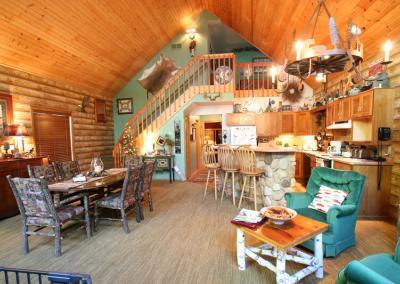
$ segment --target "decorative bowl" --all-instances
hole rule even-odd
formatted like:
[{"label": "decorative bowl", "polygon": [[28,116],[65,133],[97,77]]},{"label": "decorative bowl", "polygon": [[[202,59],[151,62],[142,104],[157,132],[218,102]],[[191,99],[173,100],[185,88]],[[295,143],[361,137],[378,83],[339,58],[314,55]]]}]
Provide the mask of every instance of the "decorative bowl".
[{"label": "decorative bowl", "polygon": [[297,216],[297,212],[295,210],[288,208],[280,206],[268,206],[270,207],[265,207],[260,210],[261,214],[262,214],[266,217],[273,223],[277,225],[282,225],[286,222],[296,217]]}]

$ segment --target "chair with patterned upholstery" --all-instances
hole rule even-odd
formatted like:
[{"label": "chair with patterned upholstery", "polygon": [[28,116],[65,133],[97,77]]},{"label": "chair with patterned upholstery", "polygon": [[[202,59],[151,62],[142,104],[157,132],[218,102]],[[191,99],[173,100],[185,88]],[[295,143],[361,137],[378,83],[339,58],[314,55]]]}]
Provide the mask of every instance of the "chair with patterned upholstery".
[{"label": "chair with patterned upholstery", "polygon": [[128,167],[128,165],[135,166],[140,166],[143,162],[142,157],[137,155],[127,155],[123,157],[123,159],[122,163],[123,167]]},{"label": "chair with patterned upholstery", "polygon": [[[147,160],[144,164],[144,168],[142,181],[142,185],[140,187],[139,195],[142,199],[146,193],[147,195],[148,203],[150,211],[153,211],[153,206],[151,190],[152,179],[154,171],[155,165],[155,160]],[[144,219],[142,207],[140,207],[141,216],[140,216],[142,220]]]},{"label": "chair with patterned upholstery", "polygon": [[59,180],[66,180],[71,179],[75,176],[81,173],[78,161],[65,161],[63,162],[54,162],[53,165],[55,169],[58,176]]},{"label": "chair with patterned upholstery", "polygon": [[[22,233],[23,239],[23,249],[25,254],[29,252],[28,236],[34,235],[55,237],[55,256],[61,256],[61,226],[76,217],[81,215],[85,216],[86,229],[90,236],[90,223],[89,214],[86,214],[85,207],[69,205],[55,208],[53,201],[48,189],[48,184],[46,180],[34,178],[12,178],[9,174],[7,178],[14,194],[22,217],[23,225]],[[54,232],[37,232],[40,230],[47,227],[52,228]],[[37,227],[33,231],[30,227]]]},{"label": "chair with patterned upholstery", "polygon": [[[141,219],[140,205],[137,201],[139,197],[139,193],[141,184],[140,179],[143,174],[144,166],[136,166],[138,167],[128,166],[122,189],[120,192],[112,193],[105,197],[101,198],[94,203],[94,218],[95,216],[94,224],[95,230],[98,222],[99,208],[106,208],[115,210],[119,210],[121,214],[121,219],[116,219],[122,222],[125,233],[129,233],[129,228],[127,219],[126,214],[127,209],[134,205],[136,213],[136,219],[139,220]],[[101,219],[116,220],[109,218],[103,218]]]},{"label": "chair with patterned upholstery", "polygon": [[51,163],[47,165],[33,166],[29,165],[27,166],[28,170],[29,177],[32,178],[37,178],[46,180],[49,184],[54,183],[58,180],[57,173],[55,168]]}]

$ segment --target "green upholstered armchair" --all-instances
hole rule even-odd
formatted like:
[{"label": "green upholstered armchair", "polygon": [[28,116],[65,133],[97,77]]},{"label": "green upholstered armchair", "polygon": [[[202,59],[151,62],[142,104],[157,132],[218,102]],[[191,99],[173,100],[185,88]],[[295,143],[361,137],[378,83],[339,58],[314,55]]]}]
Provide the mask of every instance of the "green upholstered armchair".
[{"label": "green upholstered armchair", "polygon": [[400,283],[400,238],[397,243],[397,247],[393,256],[384,253],[380,254],[371,255],[359,261],[355,260],[347,264],[338,274],[336,282],[337,284],[354,283],[375,283],[379,284],[394,283]]},{"label": "green upholstered armchair", "polygon": [[[338,170],[322,167],[318,167],[313,170],[307,185],[306,192],[291,192],[285,194],[288,207],[296,210],[298,214],[329,224],[328,230],[323,233],[323,241],[324,255],[328,257],[334,257],[342,251],[350,247],[355,245],[355,228],[362,195],[364,188],[365,177],[356,172]],[[329,186],[328,187],[345,191],[349,193],[342,205],[331,207],[327,214],[307,207],[312,201],[314,197],[318,192],[321,185]],[[301,245],[312,250],[314,249],[314,240],[308,240]]]}]

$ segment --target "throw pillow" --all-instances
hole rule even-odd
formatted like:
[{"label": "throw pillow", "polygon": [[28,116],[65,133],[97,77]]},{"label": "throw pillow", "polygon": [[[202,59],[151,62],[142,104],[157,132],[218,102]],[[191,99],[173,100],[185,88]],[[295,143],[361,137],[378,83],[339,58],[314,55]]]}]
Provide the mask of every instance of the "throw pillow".
[{"label": "throw pillow", "polygon": [[341,205],[349,193],[341,190],[329,188],[329,187],[322,185],[320,189],[309,206],[307,207],[313,209],[314,209],[321,212],[327,213],[330,207],[335,206]]}]

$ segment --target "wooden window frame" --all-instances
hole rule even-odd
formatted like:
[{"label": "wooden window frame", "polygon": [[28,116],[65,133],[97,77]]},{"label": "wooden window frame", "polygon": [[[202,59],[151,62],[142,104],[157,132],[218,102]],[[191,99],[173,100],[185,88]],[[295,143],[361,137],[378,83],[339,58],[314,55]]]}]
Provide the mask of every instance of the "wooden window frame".
[{"label": "wooden window frame", "polygon": [[37,143],[35,130],[35,126],[34,113],[42,113],[53,114],[57,114],[68,117],[70,145],[71,156],[71,160],[75,160],[75,149],[74,145],[73,126],[73,113],[69,111],[62,111],[50,108],[32,107],[31,106],[31,111],[32,131],[32,136],[34,139],[35,149],[37,150],[38,149],[36,143]]}]

